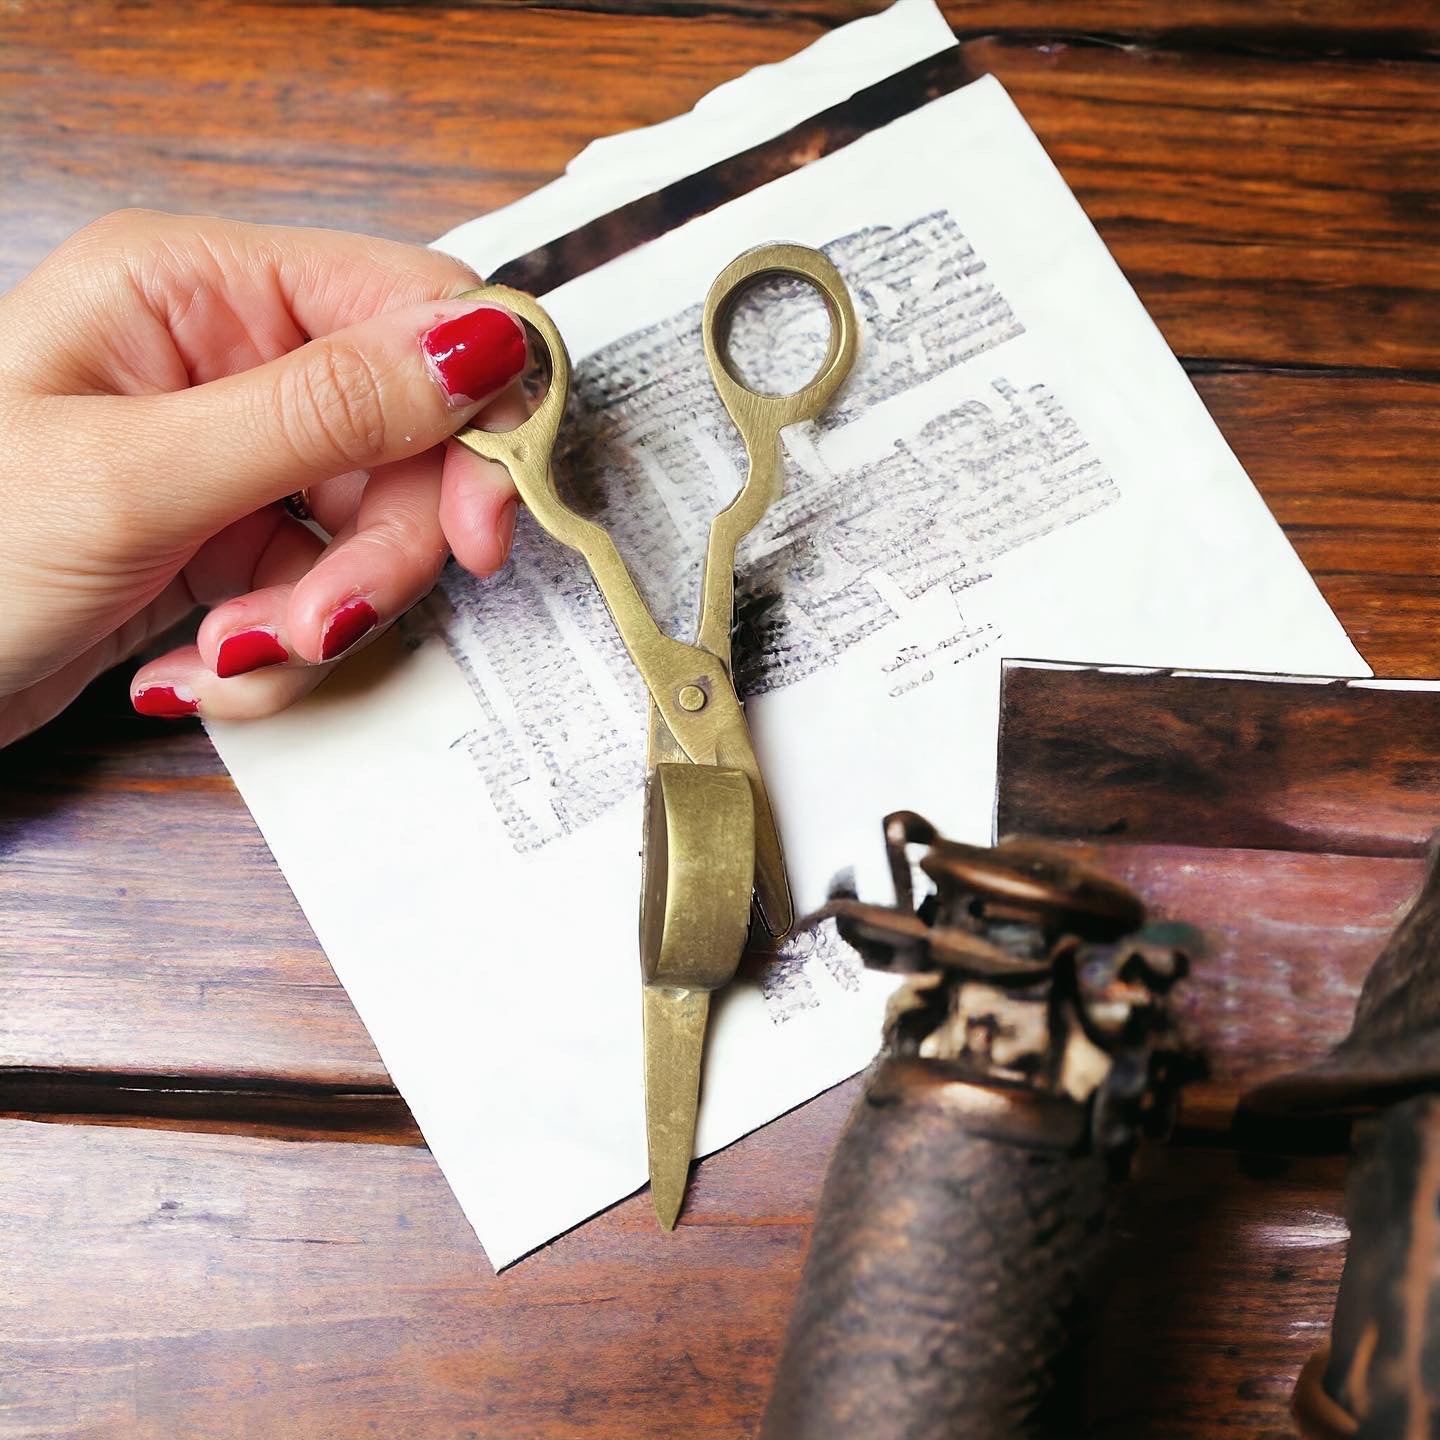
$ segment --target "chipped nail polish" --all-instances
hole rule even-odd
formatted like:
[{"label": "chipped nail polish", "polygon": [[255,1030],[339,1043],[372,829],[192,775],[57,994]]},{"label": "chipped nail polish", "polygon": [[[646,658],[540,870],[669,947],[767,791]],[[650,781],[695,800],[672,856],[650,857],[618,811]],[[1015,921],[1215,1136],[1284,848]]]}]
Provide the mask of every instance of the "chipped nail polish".
[{"label": "chipped nail polish", "polygon": [[194,714],[198,709],[198,702],[190,691],[182,686],[155,684],[147,686],[132,696],[132,706],[141,715],[163,718],[182,718]]},{"label": "chipped nail polish", "polygon": [[526,364],[526,341],[523,329],[509,313],[492,307],[482,307],[432,327],[422,338],[421,346],[428,363],[453,406],[463,407],[497,392],[520,374]]},{"label": "chipped nail polish", "polygon": [[272,631],[264,628],[252,628],[226,636],[219,644],[215,662],[215,673],[222,678],[228,678],[268,666],[284,663],[289,657],[287,650]]},{"label": "chipped nail polish", "polygon": [[369,601],[358,598],[345,603],[331,616],[324,629],[321,646],[321,659],[327,661],[336,658],[354,646],[378,624],[378,613]]}]

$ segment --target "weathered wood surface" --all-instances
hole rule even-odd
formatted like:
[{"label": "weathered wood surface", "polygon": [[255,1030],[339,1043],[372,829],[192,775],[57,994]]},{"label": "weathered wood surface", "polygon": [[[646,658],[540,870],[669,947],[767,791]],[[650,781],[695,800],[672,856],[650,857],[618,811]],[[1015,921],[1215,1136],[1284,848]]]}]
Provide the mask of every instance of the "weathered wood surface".
[{"label": "weathered wood surface", "polygon": [[1240,1175],[1229,1152],[1172,1149],[1151,1155],[1128,1196],[1114,1287],[1103,1314],[1091,1384],[1096,1440],[1290,1440],[1297,1434],[1287,1412],[1298,1369],[1326,1336],[1344,1257],[1343,1166],[1337,1161],[1295,1163],[1285,1175],[1262,1180]]},{"label": "weathered wood surface", "polygon": [[1206,945],[1185,985],[1176,990],[1174,1008],[1188,1039],[1207,1057],[1206,1080],[1186,1089],[1181,1114],[1184,1127],[1226,1133],[1241,1092],[1316,1058],[1348,1034],[1356,993],[1382,947],[1420,889],[1424,860],[1334,854],[1116,843],[1077,846],[1091,861],[1144,896],[1153,918],[1191,923],[1203,932]]},{"label": "weathered wood surface", "polygon": [[[257,834],[199,731],[134,719],[112,679],[46,733],[0,756],[0,1112],[111,1123],[0,1123],[0,1230],[7,1267],[0,1314],[0,1435],[11,1436],[739,1436],[754,1433],[826,1159],[851,1095],[845,1086],[699,1167],[692,1213],[671,1245],[653,1234],[644,1200],[628,1202],[497,1280],[490,1273]],[[1434,562],[1440,386],[1435,346],[1440,19],[1430,3],[1118,0],[980,0],[946,5],[974,71],[994,70],[1012,91],[1125,268],[1365,656],[1384,674],[1440,673],[1440,587]],[[420,240],[551,178],[589,137],[665,118],[748,65],[780,58],[871,0],[615,0],[551,9],[521,5],[31,4],[0,14],[0,284],[11,283],[78,224],[122,203],[334,225]],[[1310,1165],[1279,1181],[1241,1180],[1228,1153],[1193,1147],[1153,1158],[1140,1188],[1094,1392],[1104,1437],[1284,1437],[1290,1380],[1323,1331],[1342,1257],[1338,1168]],[[1352,991],[1413,859],[1349,856],[1346,884],[1325,888],[1326,855],[1273,852],[1263,895],[1216,850],[1199,872],[1170,872],[1157,849],[1108,856],[1177,913],[1239,910],[1269,933],[1266,964],[1252,965],[1253,939],[1223,925],[1190,1014],[1222,1064],[1188,1114],[1208,1127],[1259,1064],[1287,1065],[1344,1032]],[[1373,884],[1342,942],[1323,922],[1353,889],[1359,866]],[[1317,931],[1331,944],[1323,970],[1304,964]],[[408,1144],[334,1144],[337,1135]]]},{"label": "weathered wood surface", "polygon": [[[1440,51],[1440,17],[1425,0],[1387,0],[1362,6],[1339,0],[1212,0],[1182,5],[1173,0],[1072,0],[1059,10],[1051,0],[938,0],[957,35],[1008,33],[1045,36],[1066,35],[1158,40],[1177,45],[1254,48],[1283,53],[1320,54],[1347,52],[1370,56],[1407,56]],[[716,10],[762,17],[785,17],[800,11],[834,25],[882,9],[886,0],[826,0],[822,6],[799,0],[710,0],[609,0],[605,9],[630,13],[693,14]],[[461,0],[473,10],[489,9],[508,0]],[[592,0],[561,0],[567,8],[588,8]]]},{"label": "weathered wood surface", "polygon": [[1380,674],[1411,677],[1440,676],[1440,538],[1435,521],[1435,502],[1440,496],[1440,463],[1435,438],[1440,432],[1440,383],[1349,376],[1209,372],[1192,376],[1203,399],[1360,651]]},{"label": "weathered wood surface", "polygon": [[[684,1224],[662,1243],[644,1195],[617,1207],[499,1278],[490,1273],[462,1215],[424,1150],[0,1121],[0,1240],[6,1259],[5,1305],[0,1306],[0,1438],[116,1436],[136,1440],[231,1436],[284,1440],[381,1435],[417,1440],[622,1437],[628,1440],[736,1440],[757,1428],[830,1143],[855,1092],[848,1084],[701,1166]],[[1106,1440],[1139,1435],[1191,1440],[1281,1435],[1288,1382],[1322,1330],[1344,1252],[1336,1167],[1310,1164],[1280,1182],[1242,1179],[1229,1155],[1201,1151],[1155,1156],[1133,1192],[1093,1402]]]},{"label": "weathered wood surface", "polygon": [[997,832],[1061,838],[1143,895],[1156,918],[1187,920],[1205,931],[1207,951],[1176,1000],[1188,1032],[1208,1057],[1211,1075],[1185,1097],[1186,1124],[1224,1130],[1241,1091],[1325,1053],[1348,1032],[1358,986],[1420,888],[1430,839],[1440,824],[1440,691],[1030,667],[1008,666],[1003,685]]},{"label": "weathered wood surface", "polygon": [[1331,855],[1422,858],[1440,821],[1440,689],[1377,689],[1372,682],[1326,683],[1034,667],[1007,665],[1002,686],[1000,798],[995,825],[1001,834],[1025,833],[1195,847],[1239,847]]}]

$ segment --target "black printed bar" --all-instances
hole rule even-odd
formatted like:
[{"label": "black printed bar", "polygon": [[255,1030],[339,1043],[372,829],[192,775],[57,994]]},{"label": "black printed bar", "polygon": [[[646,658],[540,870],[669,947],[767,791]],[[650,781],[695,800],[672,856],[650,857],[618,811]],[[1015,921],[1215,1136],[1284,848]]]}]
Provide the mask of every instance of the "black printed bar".
[{"label": "black printed bar", "polygon": [[494,268],[490,280],[542,296],[560,285],[743,194],[840,149],[872,131],[959,87],[972,78],[958,47],[941,52],[871,86],[765,142],[698,171],[654,193],[620,207],[539,248]]}]

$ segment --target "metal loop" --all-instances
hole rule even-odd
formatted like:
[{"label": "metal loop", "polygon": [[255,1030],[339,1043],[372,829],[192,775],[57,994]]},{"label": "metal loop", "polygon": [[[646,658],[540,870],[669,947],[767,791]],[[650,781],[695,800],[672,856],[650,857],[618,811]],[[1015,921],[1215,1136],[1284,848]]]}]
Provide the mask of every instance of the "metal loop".
[{"label": "metal loop", "polygon": [[[703,342],[715,387],[752,456],[786,425],[818,416],[851,369],[857,346],[856,318],[848,289],[834,265],[819,251],[795,244],[775,243],[749,250],[730,263],[715,280],[706,298],[702,323]],[[791,394],[772,396],[753,389],[735,373],[728,351],[729,320],[735,307],[748,291],[768,278],[793,277],[811,286],[824,300],[831,324],[827,353],[817,374],[803,388]]]},{"label": "metal loop", "polygon": [[526,505],[547,530],[551,530],[550,519],[564,524],[556,510],[574,515],[555,490],[550,474],[550,460],[568,398],[571,362],[556,325],[534,297],[506,286],[490,285],[469,291],[457,298],[501,306],[528,324],[547,346],[550,378],[548,391],[534,412],[517,427],[504,431],[488,431],[472,424],[457,431],[453,438],[477,454],[507,466]]}]

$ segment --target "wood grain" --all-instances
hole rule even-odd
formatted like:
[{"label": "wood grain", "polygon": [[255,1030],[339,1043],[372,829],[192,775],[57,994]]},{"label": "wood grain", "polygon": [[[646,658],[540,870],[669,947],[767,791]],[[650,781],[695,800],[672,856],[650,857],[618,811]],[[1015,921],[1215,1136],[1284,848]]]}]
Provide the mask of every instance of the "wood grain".
[{"label": "wood grain", "polygon": [[32,6],[0,12],[0,208],[7,229],[0,283],[8,286],[72,231],[110,209],[131,205],[290,224],[319,224],[425,242],[465,219],[509,202],[555,176],[589,139],[665,119],[689,106],[721,79],[792,53],[822,33],[814,20],[758,20],[705,14],[670,23],[649,17],[573,12],[558,16],[513,6],[477,15],[414,7],[257,6],[205,0],[179,7],[157,0],[133,4],[91,2],[68,6]]},{"label": "wood grain", "polygon": [[[1365,55],[1408,55],[1440,52],[1440,23],[1432,6],[1420,0],[1389,0],[1361,6],[1340,0],[1206,0],[1193,5],[1170,0],[1074,0],[1059,8],[1050,0],[938,0],[943,13],[959,34],[1080,35],[1152,40],[1190,46],[1251,47],[1299,55],[1345,51]],[[606,0],[606,10],[674,16],[712,12],[718,8],[730,13],[781,17],[803,12],[837,24],[885,8],[883,0],[758,0],[627,0]],[[508,0],[467,0],[474,9],[491,8]],[[562,0],[563,8],[595,8],[588,0]],[[542,0],[547,8],[562,8],[550,0]]]},{"label": "wood grain", "polygon": [[1428,314],[1440,269],[1432,241],[1439,212],[1440,103],[1431,65],[1318,61],[1304,65],[1302,86],[1294,64],[1270,59],[982,40],[965,46],[971,67],[999,75],[1035,129],[1175,351],[1185,359],[1273,365],[1367,366],[1433,371],[1436,361]]},{"label": "wood grain", "polygon": [[1440,453],[1440,385],[1391,378],[1375,379],[1359,376],[1201,372],[1192,376],[1200,395],[1356,645],[1379,673],[1410,678],[1440,675]]},{"label": "wood grain", "polygon": [[0,912],[8,942],[0,956],[5,1002],[0,1015],[0,1055],[10,1074],[0,1079],[0,1106],[24,1108],[22,1071],[108,1072],[141,1081],[181,1075],[190,1087],[247,1081],[354,1092],[389,1085],[385,1070],[240,799],[198,726],[172,732],[132,714],[122,675],[100,683],[47,732],[0,752],[0,855]]},{"label": "wood grain", "polygon": [[729,1437],[750,1433],[758,1419],[832,1131],[850,1102],[849,1087],[814,1102],[825,1129],[789,1117],[707,1165],[692,1191],[685,1223],[670,1236],[657,1232],[647,1196],[635,1197],[501,1276],[494,1276],[428,1152],[421,1149],[0,1122],[0,1245],[7,1258],[6,1295],[24,1300],[0,1306],[0,1348],[8,1357],[0,1407],[0,1437],[123,1435],[128,1440],[170,1440],[176,1436],[385,1436],[545,1440],[594,1436]]},{"label": "wood grain", "polygon": [[[829,1142],[854,1094],[847,1085],[702,1166],[685,1223],[670,1237],[655,1232],[646,1196],[627,1201],[502,1276],[493,1276],[427,1151],[412,1149],[0,1122],[0,1242],[7,1257],[6,1294],[24,1301],[0,1307],[0,1344],[8,1358],[0,1421],[4,1440],[264,1436],[269,1440],[403,1434],[409,1440],[578,1440],[582,1437],[725,1440],[754,1433],[798,1272]],[[1344,1231],[1334,1205],[1338,1171],[1311,1163],[1279,1181],[1245,1181],[1225,1154],[1153,1155],[1132,1196],[1094,1403],[1105,1436],[1232,1437],[1282,1433],[1283,1393],[1321,1328],[1339,1271]]]},{"label": "wood grain", "polygon": [[1393,690],[1361,684],[1293,682],[1083,669],[1046,669],[1017,663],[1006,667],[1002,687],[998,832],[1191,846],[1270,849],[1322,854],[1423,857],[1440,816],[1440,690]]},{"label": "wood grain", "polygon": [[[774,16],[545,14],[522,7],[484,10],[485,23],[440,24],[442,11],[201,4],[179,10],[151,5],[35,9],[0,21],[0,132],[8,136],[0,213],[15,221],[0,280],[9,284],[78,225],[119,204],[212,210],[260,220],[337,224],[422,240],[552,178],[587,138],[663,118],[689,105],[714,81],[790,52],[821,32],[809,9]],[[985,37],[965,43],[965,62],[976,75],[992,71],[1010,88],[1179,355],[1202,360],[1430,370],[1440,259],[1432,242],[1440,200],[1440,97],[1430,62],[1317,60],[1305,65],[1303,85],[1292,60]],[[587,57],[582,87],[560,80],[574,54]]]}]

